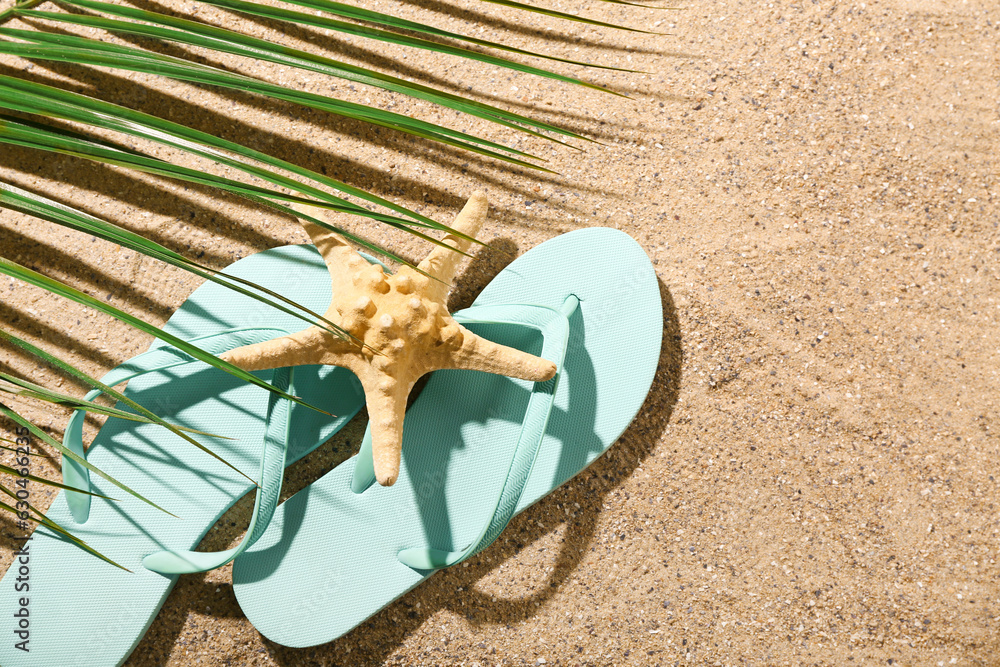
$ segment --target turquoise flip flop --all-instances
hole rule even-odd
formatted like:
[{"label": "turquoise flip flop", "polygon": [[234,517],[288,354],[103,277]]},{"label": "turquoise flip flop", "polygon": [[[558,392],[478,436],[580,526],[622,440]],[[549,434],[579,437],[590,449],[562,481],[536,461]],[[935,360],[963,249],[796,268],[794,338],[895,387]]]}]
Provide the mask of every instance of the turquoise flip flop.
[{"label": "turquoise flip flop", "polygon": [[637,413],[651,386],[661,347],[662,307],[656,276],[644,251],[628,235],[612,229],[592,228],[571,232],[541,244],[510,264],[484,290],[472,307],[454,317],[483,337],[545,357],[560,368],[553,380],[536,384],[480,372],[448,370],[434,372],[406,416],[399,478],[391,488],[374,485],[370,433],[366,435],[361,452],[279,506],[263,536],[233,563],[234,591],[245,614],[260,632],[273,642],[292,647],[314,646],[338,638],[429,577],[437,569],[460,562],[491,544],[511,518],[583,470],[615,442]]},{"label": "turquoise flip flop", "polygon": [[[0,582],[0,617],[3,621],[0,663],[6,667],[113,667],[122,663],[141,639],[181,572],[203,571],[227,563],[260,534],[277,502],[283,467],[309,453],[339,430],[365,404],[361,385],[350,372],[332,367],[310,366],[262,372],[258,376],[337,416],[332,417],[290,403],[155,341],[149,350],[110,372],[102,381],[110,386],[129,379],[126,395],[173,423],[233,438],[205,443],[250,478],[260,481],[249,537],[238,548],[218,553],[191,552],[207,531],[232,504],[254,488],[252,482],[162,427],[108,419],[85,454],[89,462],[179,517],[153,509],[71,462],[63,467],[67,483],[122,500],[115,502],[73,492],[58,494],[47,515],[130,572],[113,567],[40,526],[26,543],[26,551]],[[302,329],[302,321],[210,282],[199,287],[164,326],[165,330],[214,353]],[[253,255],[228,266],[226,273],[248,279],[322,313],[330,301],[329,271],[312,245],[282,247]],[[82,454],[82,413],[76,412],[66,430],[65,443]]]}]

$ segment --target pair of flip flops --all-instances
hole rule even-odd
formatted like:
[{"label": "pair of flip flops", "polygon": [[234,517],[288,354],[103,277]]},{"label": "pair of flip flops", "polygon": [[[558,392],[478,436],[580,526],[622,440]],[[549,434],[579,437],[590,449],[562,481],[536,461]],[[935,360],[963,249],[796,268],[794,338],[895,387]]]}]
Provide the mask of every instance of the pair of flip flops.
[{"label": "pair of flip flops", "polygon": [[[579,473],[613,444],[636,415],[651,385],[661,346],[662,314],[657,278],[643,250],[627,234],[603,227],[568,232],[529,251],[505,268],[457,320],[481,337],[549,359],[559,368],[553,380],[533,383],[476,371],[436,370],[407,414],[399,476],[391,488],[375,485],[369,431],[358,454],[278,506],[282,469],[324,443],[365,405],[361,383],[349,371],[325,365],[259,372],[259,376],[337,417],[293,405],[158,343],[109,374],[106,385],[128,380],[127,396],[176,424],[232,438],[213,442],[211,448],[238,469],[239,473],[162,428],[109,418],[86,453],[88,461],[171,512],[174,517],[130,497],[115,501],[62,491],[47,514],[129,572],[99,560],[43,526],[25,544],[30,578],[19,582],[17,560],[0,583],[0,633],[0,665],[90,667],[121,665],[138,643],[181,573],[201,571],[233,561],[233,586],[243,612],[264,636],[287,647],[307,647],[335,640],[440,569],[466,559],[489,545],[512,517]],[[302,323],[209,282],[197,289],[163,328],[214,353],[297,330]],[[327,269],[314,246],[287,246],[249,256],[226,269],[319,312],[331,299]],[[256,500],[250,529],[238,547],[218,554],[191,551],[232,503],[256,487]],[[72,485],[116,497],[116,488],[69,465],[64,470]],[[18,611],[28,608],[25,653],[14,642]],[[82,451],[80,412],[66,430],[67,445]]]}]

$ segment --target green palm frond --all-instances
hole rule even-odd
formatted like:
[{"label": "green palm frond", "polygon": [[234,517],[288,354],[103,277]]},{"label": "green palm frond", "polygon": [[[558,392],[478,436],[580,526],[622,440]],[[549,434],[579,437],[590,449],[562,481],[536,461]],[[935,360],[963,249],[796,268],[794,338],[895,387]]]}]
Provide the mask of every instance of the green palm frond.
[{"label": "green palm frond", "polygon": [[0,330],[0,339],[16,346],[27,352],[40,361],[49,364],[76,379],[129,407],[153,423],[169,430],[175,434],[245,477],[247,477],[233,465],[188,434],[208,435],[214,438],[229,439],[224,436],[207,433],[171,424],[128,397],[79,369],[13,334]]},{"label": "green palm frond", "polygon": [[[99,414],[142,423],[160,425],[161,421],[150,417],[103,405],[92,401],[71,396],[33,383],[0,371],[0,392],[42,401],[90,413]],[[180,426],[176,426],[177,430],[220,439],[231,439],[207,432]]]},{"label": "green palm frond", "polygon": [[176,516],[119,481],[90,464],[87,460],[63,445],[33,423],[0,401],[0,414],[6,417],[11,421],[27,429],[33,435],[54,448],[62,454],[85,468],[89,471],[99,476],[141,501],[165,513]]},{"label": "green palm frond", "polygon": [[[15,55],[26,58],[106,67],[167,77],[175,80],[224,88],[246,93],[252,93],[326,112],[345,118],[360,121],[469,151],[524,167],[539,167],[521,158],[539,159],[532,155],[467,133],[370,106],[288,88],[245,75],[232,73],[212,66],[194,63],[176,57],[146,52],[133,48],[70,35],[42,33],[20,29],[0,28],[0,35],[18,38],[25,42],[0,41],[0,54]],[[489,117],[493,122],[538,136],[545,136],[538,130],[523,127],[498,115]],[[540,129],[549,129],[576,138],[583,138],[570,131],[539,122]]]},{"label": "green palm frond", "polygon": [[[170,146],[236,169],[280,187],[284,187],[324,202],[326,208],[347,214],[372,218],[391,225],[403,225],[438,230],[471,240],[465,235],[418,213],[377,196],[324,175],[230,141],[176,123],[110,103],[43,84],[0,75],[0,109],[23,112],[49,118],[73,121]],[[333,195],[316,186],[325,186],[342,193],[388,209],[406,217],[391,216],[368,210],[341,197]],[[278,173],[277,168],[312,181],[314,186]],[[266,165],[269,169],[256,166],[254,162]]]},{"label": "green palm frond", "polygon": [[[304,13],[242,0],[200,0],[205,4],[274,20],[327,29],[384,42],[467,58],[496,66],[570,83],[577,83],[600,90],[606,90],[575,78],[454,45],[418,38],[402,33],[349,23],[324,16]],[[331,15],[358,20],[366,23],[460,41],[517,54],[580,66],[619,71],[636,72],[630,69],[587,63],[531,51],[438,29],[431,26],[401,19],[366,9],[323,0],[290,0],[290,4],[323,11]],[[81,6],[86,6],[79,2],[73,2]]]},{"label": "green palm frond", "polygon": [[[147,74],[306,107],[373,127],[384,128],[422,141],[538,173],[553,173],[539,155],[465,130],[333,96],[308,92],[209,64],[175,47],[168,56],[158,49],[163,44],[249,61],[264,61],[405,96],[487,123],[480,125],[574,150],[594,141],[572,129],[405,78],[214,25],[195,18],[95,0],[27,0],[0,13],[0,24],[16,18],[31,29],[0,25],[0,54],[32,60]],[[475,241],[432,218],[373,193],[267,153],[128,106],[22,77],[17,74],[0,74],[0,143],[194,185],[241,198],[260,208],[307,221],[337,232],[366,251],[413,266],[391,249],[302,210],[322,209],[373,221],[432,244],[445,245],[436,235],[451,234]],[[290,28],[316,28],[385,45],[456,58],[481,66],[538,77],[562,85],[622,95],[582,78],[550,69],[557,65],[634,73],[632,68],[584,62],[488,40],[332,0],[287,0],[288,8],[245,0],[201,0],[200,4]],[[125,227],[81,210],[73,204],[0,180],[0,206],[102,240],[215,283],[340,336],[351,336],[334,322],[284,296],[200,263]],[[0,328],[0,341],[116,400],[120,406],[112,408],[50,389],[8,373],[0,373],[0,391],[34,401],[154,424],[167,429],[230,466],[192,435],[209,435],[173,425],[59,357]],[[5,248],[0,257],[0,273],[107,315],[211,365],[303,405],[314,407],[129,313],[13,260]],[[154,503],[92,466],[7,405],[0,403],[0,415],[28,429],[33,435],[126,492],[155,507]],[[511,0],[483,0],[499,6],[602,29],[638,30]],[[88,546],[32,508],[38,522],[92,552]],[[106,41],[64,31],[82,28],[100,31],[133,41]],[[143,151],[142,144],[166,146],[173,157],[155,157]],[[30,476],[31,481],[65,489],[60,483]],[[613,4],[643,6],[624,0],[602,0]],[[0,473],[17,474],[17,470],[0,465]],[[190,158],[210,168],[190,167]],[[0,501],[0,510],[19,512]],[[0,494],[13,495],[1,483]]]},{"label": "green palm frond", "polygon": [[275,387],[252,374],[205,351],[196,346],[117,308],[68,285],[4,258],[0,257],[0,272],[46,290],[54,294],[102,312],[148,334],[160,339],[194,358],[216,367],[240,379],[275,393],[281,397],[325,414],[329,413]]},{"label": "green palm frond", "polygon": [[[16,441],[11,440],[7,438],[0,437],[0,442],[4,442],[15,445],[15,447],[12,447],[4,445],[0,445],[0,449],[13,452],[18,453],[17,445]],[[27,456],[43,456],[45,455],[40,453],[34,452],[27,452]]]},{"label": "green palm frond", "polygon": [[[71,208],[37,194],[28,192],[0,181],[0,200],[9,208],[78,231],[103,239],[190,272],[206,280],[214,282],[302,320],[309,324],[315,324],[336,335],[346,337],[350,335],[337,325],[311,310],[299,306],[295,302],[251,281],[223,274],[191,260],[157,243],[114,224]],[[307,317],[292,308],[299,308],[313,319]],[[258,292],[252,291],[247,287],[251,287]]]},{"label": "green palm frond", "polygon": [[[101,28],[117,34],[128,34],[196,46],[248,57],[258,58],[279,64],[313,71],[355,82],[384,88],[448,106],[445,101],[455,105],[469,105],[469,100],[451,95],[367,68],[360,67],[203,23],[143,10],[90,0],[73,0],[66,4],[145,22],[139,23],[114,20],[98,16],[25,10],[19,15],[58,22]],[[362,36],[385,41],[465,57],[496,66],[576,84],[604,92],[610,92],[596,85],[575,78],[490,55],[385,32],[370,30]],[[279,20],[309,25],[322,24],[302,12],[288,12]],[[352,24],[331,21],[323,25],[348,34],[360,32],[347,30]],[[490,105],[477,105],[487,118],[489,114],[501,115],[507,113]],[[523,122],[531,122],[528,118],[518,117]],[[267,11],[259,11],[258,15],[268,15]]]},{"label": "green palm frond", "polygon": [[[36,516],[28,519],[43,525],[104,561],[126,571],[131,571],[105,556],[91,547],[87,543],[73,535],[57,523],[47,518],[45,514],[32,505],[27,503],[28,510]],[[0,510],[19,516],[23,516],[23,512],[3,502],[0,502]],[[16,493],[0,483],[0,492],[17,500]],[[44,480],[37,480],[46,483]]]},{"label": "green palm frond", "polygon": [[14,468],[0,464],[0,474],[5,474],[25,479],[29,481],[39,483],[46,486],[75,492],[117,502],[117,499],[108,497],[104,495],[90,490],[82,489],[29,474],[22,475],[20,471]]}]

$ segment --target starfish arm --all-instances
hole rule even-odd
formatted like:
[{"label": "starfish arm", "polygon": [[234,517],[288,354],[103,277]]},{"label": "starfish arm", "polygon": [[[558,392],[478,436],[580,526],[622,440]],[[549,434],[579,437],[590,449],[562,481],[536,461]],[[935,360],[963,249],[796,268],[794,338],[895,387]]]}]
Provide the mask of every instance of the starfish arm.
[{"label": "starfish arm", "polygon": [[375,387],[364,383],[367,408],[369,413],[375,476],[381,486],[390,486],[394,484],[399,474],[403,433],[403,425],[410,383],[403,383],[387,376],[382,376]]},{"label": "starfish arm", "polygon": [[337,277],[344,275],[353,275],[369,267],[369,263],[339,234],[331,230],[307,221],[300,221],[313,243],[318,249],[326,264],[331,275],[336,283]]},{"label": "starfish arm", "polygon": [[248,371],[262,370],[292,366],[322,363],[322,358],[329,348],[325,340],[333,337],[317,327],[312,326],[296,333],[266,341],[233,349],[222,354],[220,358]]},{"label": "starfish arm", "polygon": [[[463,255],[453,250],[438,246],[419,264],[418,268],[437,279],[429,288],[428,296],[439,301],[443,301],[454,278]],[[477,234],[486,218],[488,207],[487,197],[481,192],[477,191],[471,197],[452,225],[452,228],[469,236],[473,237]],[[467,252],[472,243],[450,234],[443,239],[444,243],[462,252]]]},{"label": "starfish arm", "polygon": [[443,367],[482,371],[536,382],[550,380],[556,373],[556,365],[550,361],[507,346],[501,345],[475,335],[463,327],[461,347],[449,355],[449,359]]}]

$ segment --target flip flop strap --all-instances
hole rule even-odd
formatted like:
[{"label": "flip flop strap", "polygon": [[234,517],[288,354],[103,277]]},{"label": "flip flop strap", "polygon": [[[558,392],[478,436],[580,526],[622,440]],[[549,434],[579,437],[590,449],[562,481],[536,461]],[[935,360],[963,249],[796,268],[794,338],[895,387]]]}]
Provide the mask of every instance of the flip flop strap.
[{"label": "flip flop strap", "polygon": [[[139,376],[195,362],[196,359],[173,347],[164,346],[148,350],[111,369],[101,380],[101,384],[111,387]],[[287,335],[286,330],[269,327],[249,327],[240,329],[233,329],[190,339],[190,343],[196,343],[204,350],[213,354],[219,354],[228,350],[270,339],[280,335]],[[63,446],[83,458],[83,423],[88,411],[82,409],[72,411],[63,436]],[[62,471],[63,483],[91,492],[90,472],[71,458],[62,456]],[[90,515],[90,495],[67,490],[65,499],[76,523],[85,523]],[[86,400],[91,401],[105,392],[101,389],[94,389],[86,394]]]},{"label": "flip flop strap", "polygon": [[544,340],[541,356],[556,363],[558,371],[552,379],[534,384],[510,466],[493,512],[477,538],[462,551],[450,551],[421,547],[404,549],[398,553],[398,559],[407,566],[421,570],[434,570],[457,564],[489,546],[499,536],[514,514],[538,454],[551,412],[569,338],[569,319],[580,302],[572,294],[558,311],[547,307],[524,305],[478,306],[455,314],[456,321],[464,323],[517,324],[536,329],[542,333]]},{"label": "flip flop strap", "polygon": [[[111,387],[147,373],[161,371],[172,367],[195,362],[194,358],[172,347],[165,346],[152,349],[138,355],[109,371],[100,381],[104,386]],[[284,330],[266,327],[254,327],[229,330],[192,339],[190,342],[213,354],[287,334]],[[78,408],[71,416],[64,432],[63,445],[81,457],[85,456],[82,432],[87,410]],[[92,490],[88,469],[68,457],[62,456],[62,477],[65,484],[84,490]],[[86,522],[89,516],[91,495],[67,490],[66,500],[74,520],[81,524]],[[93,400],[104,392],[99,388],[91,391],[86,395],[85,400]]]},{"label": "flip flop strap", "polygon": [[[279,500],[290,432],[291,402],[270,392],[266,423],[266,428],[260,466],[259,478],[251,520],[245,535],[237,547],[219,552],[198,552],[190,550],[164,550],[147,555],[142,561],[145,568],[166,576],[208,571],[222,566],[230,562],[259,539],[264,533],[273,515]],[[272,384],[283,391],[291,391],[293,368],[275,369],[272,379]]]}]

